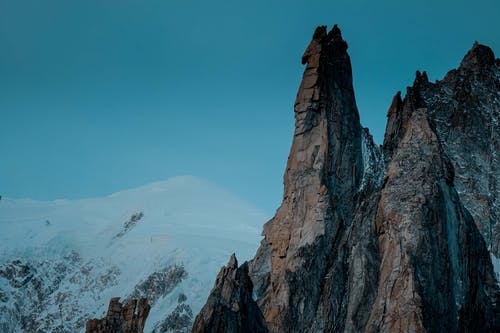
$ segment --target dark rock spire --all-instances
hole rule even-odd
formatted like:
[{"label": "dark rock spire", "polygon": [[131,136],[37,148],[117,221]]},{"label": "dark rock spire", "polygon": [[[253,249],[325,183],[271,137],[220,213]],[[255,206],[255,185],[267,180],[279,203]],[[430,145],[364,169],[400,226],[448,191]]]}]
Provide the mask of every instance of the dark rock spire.
[{"label": "dark rock spire", "polygon": [[387,121],[386,128],[383,145],[384,156],[387,163],[392,157],[392,153],[395,149],[405,130],[404,127],[410,115],[407,113],[403,113],[403,101],[401,98],[401,93],[399,90],[394,97],[388,111],[387,116]]},{"label": "dark rock spire", "polygon": [[212,290],[206,304],[196,318],[194,324],[192,332],[198,333],[266,333],[268,332],[264,318],[259,308],[252,298],[253,286],[248,274],[248,265],[246,262],[238,268],[238,261],[233,253],[228,264],[222,268],[217,277],[214,288]]},{"label": "dark rock spire", "polygon": [[489,68],[495,64],[495,57],[493,51],[487,46],[480,44],[476,41],[473,45],[472,49],[465,55],[460,65],[460,69],[465,70],[469,70],[475,72],[479,72],[482,70]]}]

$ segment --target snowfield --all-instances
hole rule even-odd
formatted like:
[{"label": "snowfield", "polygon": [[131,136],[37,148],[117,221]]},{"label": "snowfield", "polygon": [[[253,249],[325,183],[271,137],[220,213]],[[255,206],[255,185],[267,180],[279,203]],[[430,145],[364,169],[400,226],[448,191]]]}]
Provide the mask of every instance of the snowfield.
[{"label": "snowfield", "polygon": [[[259,244],[262,226],[268,219],[267,214],[207,181],[188,176],[183,176],[116,193],[106,197],[71,201],[59,200],[48,202],[3,198],[0,202],[0,332],[83,332],[86,319],[104,316],[110,297],[146,296],[154,302],[145,331],[163,332],[173,330],[188,331],[194,316],[205,302],[220,267],[228,262],[231,253],[235,252],[240,262],[252,258]],[[168,316],[177,309],[177,315]]]}]

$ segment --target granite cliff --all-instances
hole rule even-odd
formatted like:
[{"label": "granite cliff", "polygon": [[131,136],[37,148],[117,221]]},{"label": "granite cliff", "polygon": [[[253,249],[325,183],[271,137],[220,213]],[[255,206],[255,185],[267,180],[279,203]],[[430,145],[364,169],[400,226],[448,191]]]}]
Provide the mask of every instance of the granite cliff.
[{"label": "granite cliff", "polygon": [[[500,290],[491,260],[500,259],[499,188],[498,154],[500,150],[498,119],[500,111],[500,61],[487,46],[475,43],[458,68],[449,72],[442,81],[429,82],[426,73],[417,72],[415,81],[403,98],[398,91],[389,109],[386,133],[382,147],[375,145],[368,130],[361,126],[354,94],[350,58],[339,28],[335,26],[328,32],[325,25],[317,28],[302,58],[305,69],[295,104],[295,133],[284,177],[284,199],[274,217],[264,225],[262,242],[254,258],[238,268],[233,260],[221,272],[209,300],[196,320],[193,332],[242,332],[258,324],[262,331],[276,332],[500,332]],[[231,295],[231,303],[238,307],[222,306],[225,295]],[[230,289],[221,294],[221,280]],[[254,310],[241,313],[242,308]]]}]

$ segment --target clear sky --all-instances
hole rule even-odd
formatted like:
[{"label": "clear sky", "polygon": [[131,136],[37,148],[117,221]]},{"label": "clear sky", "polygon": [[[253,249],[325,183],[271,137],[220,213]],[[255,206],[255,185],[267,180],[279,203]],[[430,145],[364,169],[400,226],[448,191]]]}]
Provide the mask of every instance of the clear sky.
[{"label": "clear sky", "polygon": [[449,69],[455,68],[476,39],[500,53],[500,0],[412,1],[370,1],[354,0],[332,1],[219,1],[43,0],[0,0],[0,195],[43,199],[95,197],[178,175],[194,175],[212,180],[272,214],[281,201],[283,172],[290,147],[294,125],[293,104],[302,73],[301,56],[317,25],[338,23],[349,45],[357,100],[363,125],[369,127],[378,143],[382,141],[387,109],[393,95],[412,83],[416,69],[427,70],[430,80],[440,79]]}]

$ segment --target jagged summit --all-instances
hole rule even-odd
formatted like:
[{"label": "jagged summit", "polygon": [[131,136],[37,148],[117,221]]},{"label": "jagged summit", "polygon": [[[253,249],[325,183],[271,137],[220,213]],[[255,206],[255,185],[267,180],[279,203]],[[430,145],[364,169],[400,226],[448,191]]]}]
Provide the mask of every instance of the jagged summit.
[{"label": "jagged summit", "polygon": [[330,41],[337,42],[341,42],[345,41],[342,38],[341,31],[337,24],[335,24],[329,33],[328,36],[330,40]]},{"label": "jagged summit", "polygon": [[[339,28],[335,25],[328,34],[325,26],[319,26],[301,60],[306,66],[295,104],[295,132],[284,178],[284,199],[274,218],[264,225],[263,239],[255,257],[248,265],[248,273],[253,283],[256,300],[270,332],[500,332],[500,292],[490,259],[500,258],[500,182],[499,160],[500,72],[490,49],[478,44],[466,55],[459,69],[450,71],[442,81],[429,82],[426,72],[417,71],[413,85],[407,88],[406,95],[395,94],[388,112],[384,142],[381,148],[374,144],[367,130],[361,127],[352,84],[351,62]],[[225,315],[209,305],[203,310],[224,321]]]},{"label": "jagged summit", "polygon": [[465,70],[478,71],[489,68],[495,64],[495,56],[491,48],[485,45],[479,44],[476,40],[471,48],[464,57],[460,64],[460,68]]},{"label": "jagged summit", "polygon": [[415,79],[413,85],[413,87],[416,87],[425,84],[429,83],[428,77],[426,71],[420,72],[418,69],[416,72]]},{"label": "jagged summit", "polygon": [[257,333],[266,333],[268,332],[264,318],[259,308],[252,297],[253,289],[253,285],[248,274],[248,263],[246,262],[238,268],[238,264],[235,254],[233,253],[228,263],[219,273],[206,305],[203,308],[196,318],[192,331],[195,333],[217,333],[222,332]]},{"label": "jagged summit", "polygon": [[[313,34],[312,40],[309,46],[304,54],[302,58],[302,64],[306,64],[309,60],[309,58],[312,54],[307,50],[312,51],[313,49],[316,51],[320,51],[325,48],[330,47],[330,51],[334,50],[339,53],[346,52],[348,47],[347,43],[343,40],[340,28],[335,24],[333,28],[327,34],[327,26],[323,25],[316,28]],[[324,53],[332,58],[337,56],[336,54],[330,53]]]},{"label": "jagged summit", "polygon": [[235,254],[234,252],[231,256],[227,266],[228,266],[228,267],[233,269],[238,267],[238,262]]}]

